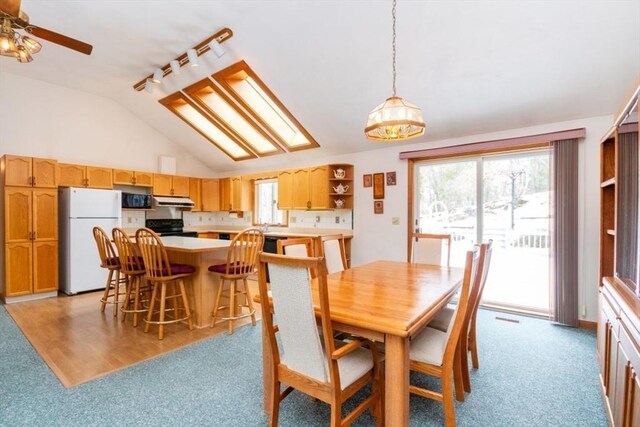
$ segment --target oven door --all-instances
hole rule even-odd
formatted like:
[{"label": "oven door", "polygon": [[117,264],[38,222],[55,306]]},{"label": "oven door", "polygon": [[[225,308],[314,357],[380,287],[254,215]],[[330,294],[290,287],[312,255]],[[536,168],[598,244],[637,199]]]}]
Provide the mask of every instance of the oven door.
[{"label": "oven door", "polygon": [[183,231],[176,231],[174,232],[163,232],[158,234],[162,237],[171,236],[192,237],[197,237],[198,233],[194,231],[185,232]]}]

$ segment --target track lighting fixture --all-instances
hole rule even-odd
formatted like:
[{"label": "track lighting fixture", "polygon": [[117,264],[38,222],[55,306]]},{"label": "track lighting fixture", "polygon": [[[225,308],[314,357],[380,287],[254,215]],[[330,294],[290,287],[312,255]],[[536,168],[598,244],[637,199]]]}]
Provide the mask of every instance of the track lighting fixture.
[{"label": "track lighting fixture", "polygon": [[196,50],[194,49],[191,49],[187,50],[188,63],[189,63],[191,67],[194,67],[199,66],[198,54]]},{"label": "track lighting fixture", "polygon": [[162,69],[158,68],[157,67],[154,71],[152,79],[152,82],[157,84],[161,84],[164,73]]},{"label": "track lighting fixture", "polygon": [[171,72],[176,75],[180,75],[180,71],[181,65],[179,61],[175,59],[171,61],[170,61],[169,65],[170,63]]},{"label": "track lighting fixture", "polygon": [[210,44],[209,42],[209,47],[214,53],[218,58],[220,58],[226,54],[226,51],[217,40],[214,39]]}]

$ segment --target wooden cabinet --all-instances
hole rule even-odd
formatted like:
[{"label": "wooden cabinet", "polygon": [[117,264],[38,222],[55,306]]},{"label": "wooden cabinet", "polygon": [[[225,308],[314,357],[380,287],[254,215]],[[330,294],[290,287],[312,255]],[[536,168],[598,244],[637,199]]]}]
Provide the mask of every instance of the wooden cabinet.
[{"label": "wooden cabinet", "polygon": [[[303,210],[310,209],[319,210],[340,208],[335,200],[342,200],[341,208],[353,209],[353,166],[345,164],[337,164],[333,165],[324,165],[278,172],[278,209],[296,209]],[[335,189],[340,185],[347,190],[339,194]],[[336,178],[337,170],[342,170],[343,174]]]},{"label": "wooden cabinet", "polygon": [[218,233],[210,232],[199,232],[198,235],[199,238],[217,239],[219,238],[219,234]]},{"label": "wooden cabinet", "polygon": [[113,183],[112,169],[108,168],[82,165],[60,163],[58,166],[58,185],[64,187],[81,187],[105,189],[113,189]]},{"label": "wooden cabinet", "polygon": [[57,160],[26,157],[9,155],[5,155],[2,159],[0,170],[4,170],[4,185],[11,186],[49,188],[57,188]]},{"label": "wooden cabinet", "polygon": [[0,285],[0,295],[6,302],[8,298],[58,290],[58,195],[56,189],[29,189],[21,187],[4,187],[4,227],[1,244],[4,250],[4,268],[0,273],[3,279]]},{"label": "wooden cabinet", "polygon": [[202,211],[202,205],[201,190],[202,180],[199,178],[189,178],[189,198],[194,201],[194,206],[191,211],[193,212]]},{"label": "wooden cabinet", "polygon": [[143,187],[153,187],[153,173],[135,171],[118,169],[113,169],[113,184],[125,185],[129,185]]},{"label": "wooden cabinet", "polygon": [[249,180],[245,180],[238,176],[236,177],[224,178],[219,180],[220,194],[220,210],[237,211],[248,211],[252,209],[251,197],[252,193],[251,184]]},{"label": "wooden cabinet", "polygon": [[161,196],[178,196],[189,197],[189,178],[187,177],[176,176],[160,174],[154,174],[153,179],[153,194]]},{"label": "wooden cabinet", "polygon": [[220,190],[219,179],[208,179],[206,178],[201,180],[201,196],[202,210],[207,212],[220,210]]}]

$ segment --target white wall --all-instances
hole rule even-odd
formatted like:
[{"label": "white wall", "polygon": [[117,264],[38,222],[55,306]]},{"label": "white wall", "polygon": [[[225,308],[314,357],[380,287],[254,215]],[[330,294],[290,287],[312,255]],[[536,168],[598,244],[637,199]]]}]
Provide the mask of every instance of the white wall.
[{"label": "white wall", "polygon": [[212,172],[183,148],[165,137],[117,103],[110,99],[52,84],[7,73],[0,72],[0,155],[11,154],[58,159],[63,162],[122,168],[158,172],[158,156],[165,155],[177,158],[177,175],[211,176]]}]

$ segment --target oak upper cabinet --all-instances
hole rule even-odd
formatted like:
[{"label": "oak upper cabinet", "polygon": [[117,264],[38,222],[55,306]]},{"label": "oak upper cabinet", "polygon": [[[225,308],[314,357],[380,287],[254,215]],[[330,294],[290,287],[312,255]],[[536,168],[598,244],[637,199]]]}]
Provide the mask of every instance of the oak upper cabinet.
[{"label": "oak upper cabinet", "polygon": [[251,198],[252,193],[250,181],[243,179],[239,176],[234,177],[224,178],[219,180],[220,188],[220,210],[237,211],[248,211],[252,209]]},{"label": "oak upper cabinet", "polygon": [[2,158],[0,169],[4,171],[5,186],[35,187],[42,188],[57,188],[57,160],[26,157],[18,156],[6,155]]},{"label": "oak upper cabinet", "polygon": [[58,166],[58,185],[64,187],[81,187],[107,189],[113,189],[113,182],[112,169],[108,168],[73,164],[68,164],[60,163]]},{"label": "oak upper cabinet", "polygon": [[153,173],[135,171],[118,169],[113,169],[113,184],[125,185],[129,185],[143,187],[153,187]]},{"label": "oak upper cabinet", "polygon": [[311,209],[328,209],[333,207],[330,204],[328,186],[329,186],[328,175],[329,166],[318,166],[309,168],[309,197]]},{"label": "oak upper cabinet", "polygon": [[194,207],[190,210],[193,212],[202,211],[202,205],[201,190],[202,180],[199,178],[189,178],[189,197],[194,203]]},{"label": "oak upper cabinet", "polygon": [[204,178],[201,182],[201,197],[202,211],[216,211],[220,210],[220,190],[219,179],[212,179]]},{"label": "oak upper cabinet", "polygon": [[154,174],[153,179],[153,194],[163,196],[178,196],[189,197],[189,178],[187,177],[176,176],[161,174]]},{"label": "oak upper cabinet", "polygon": [[278,187],[278,209],[282,210],[287,209],[293,209],[293,171],[289,170],[279,172],[277,177]]},{"label": "oak upper cabinet", "polygon": [[52,292],[58,290],[58,195],[56,189],[27,189],[19,187],[4,187],[4,227],[3,242],[5,254],[4,271],[1,272],[3,279],[0,285],[0,295],[6,300],[7,298],[45,292]]},{"label": "oak upper cabinet", "polygon": [[292,171],[292,209],[311,209],[311,204],[309,194],[309,171],[308,167],[303,169],[297,169]]}]

